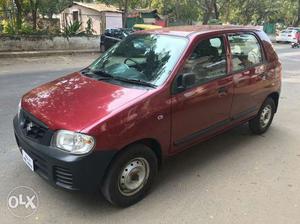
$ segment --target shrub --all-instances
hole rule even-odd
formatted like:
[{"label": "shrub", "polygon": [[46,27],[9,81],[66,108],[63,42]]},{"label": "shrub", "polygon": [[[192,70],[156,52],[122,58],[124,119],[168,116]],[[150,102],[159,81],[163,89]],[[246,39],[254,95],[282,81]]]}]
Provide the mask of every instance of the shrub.
[{"label": "shrub", "polygon": [[93,35],[94,32],[95,34],[95,30],[93,28],[93,23],[91,18],[89,18],[87,22],[87,25],[85,29],[85,34],[88,35]]},{"label": "shrub", "polygon": [[38,32],[32,29],[32,26],[25,21],[22,21],[21,28],[20,30],[17,30],[16,26],[16,22],[13,20],[4,20],[0,22],[2,23],[1,24],[3,29],[3,33],[6,34],[10,35],[23,34],[27,35],[30,34],[34,34]]},{"label": "shrub", "polygon": [[78,21],[74,21],[73,24],[71,21],[69,24],[67,20],[66,23],[66,27],[64,27],[62,35],[68,39],[73,36],[80,36],[84,35],[84,31],[82,31],[80,30],[82,23]]},{"label": "shrub", "polygon": [[2,20],[1,23],[2,29],[3,27],[3,32],[4,34],[8,34],[13,35],[17,33],[17,31],[15,27],[16,27],[13,20]]}]

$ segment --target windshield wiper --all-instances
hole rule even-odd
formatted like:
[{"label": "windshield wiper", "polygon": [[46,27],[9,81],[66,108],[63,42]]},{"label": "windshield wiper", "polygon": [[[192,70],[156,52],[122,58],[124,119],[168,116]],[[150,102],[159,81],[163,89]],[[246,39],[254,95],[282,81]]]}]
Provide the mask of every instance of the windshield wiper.
[{"label": "windshield wiper", "polygon": [[147,87],[156,88],[157,86],[151,83],[149,83],[145,81],[137,79],[131,79],[123,78],[118,76],[114,76],[106,72],[101,70],[96,70],[86,69],[81,72],[85,75],[96,75],[101,77],[96,79],[98,80],[109,79],[111,79],[123,82],[140,85],[147,86]]},{"label": "windshield wiper", "polygon": [[[114,78],[113,76],[108,73],[104,72],[106,71],[98,70],[93,70],[88,68],[86,69],[85,69],[81,71],[82,73],[83,74],[96,79],[98,80],[103,79],[105,79],[110,78],[108,79]],[[94,76],[96,75],[97,77]],[[101,78],[98,77],[100,76]]]},{"label": "windshield wiper", "polygon": [[117,80],[133,84],[141,85],[153,88],[156,88],[157,86],[151,83],[149,83],[145,81],[137,79],[130,79],[118,77],[112,77],[116,80]]},{"label": "windshield wiper", "polygon": [[102,70],[91,70],[91,72],[97,75],[108,78],[113,78],[115,77],[110,74]]}]

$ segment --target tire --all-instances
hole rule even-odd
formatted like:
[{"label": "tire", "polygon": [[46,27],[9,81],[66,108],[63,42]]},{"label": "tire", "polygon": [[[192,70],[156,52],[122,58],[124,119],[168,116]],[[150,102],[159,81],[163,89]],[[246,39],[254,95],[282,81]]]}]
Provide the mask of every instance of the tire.
[{"label": "tire", "polygon": [[249,121],[249,127],[251,131],[255,134],[262,134],[266,132],[269,128],[271,124],[272,123],[276,108],[275,104],[273,99],[269,97],[269,98],[266,99],[259,111],[257,115],[253,119]]},{"label": "tire", "polygon": [[157,174],[158,166],[158,162],[157,157],[153,150],[145,145],[141,144],[135,144],[128,147],[115,158],[110,166],[104,181],[101,189],[104,196],[111,204],[122,207],[127,207],[136,203],[144,198],[147,194]]}]

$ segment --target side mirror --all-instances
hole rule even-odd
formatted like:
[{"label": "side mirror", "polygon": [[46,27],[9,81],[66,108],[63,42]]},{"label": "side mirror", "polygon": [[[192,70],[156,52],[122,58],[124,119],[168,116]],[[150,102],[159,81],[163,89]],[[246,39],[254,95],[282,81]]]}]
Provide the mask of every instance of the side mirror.
[{"label": "side mirror", "polygon": [[179,85],[179,88],[183,90],[187,89],[193,86],[194,86],[194,85],[196,82],[196,77],[194,73],[186,73],[182,75],[181,81],[181,85]]}]

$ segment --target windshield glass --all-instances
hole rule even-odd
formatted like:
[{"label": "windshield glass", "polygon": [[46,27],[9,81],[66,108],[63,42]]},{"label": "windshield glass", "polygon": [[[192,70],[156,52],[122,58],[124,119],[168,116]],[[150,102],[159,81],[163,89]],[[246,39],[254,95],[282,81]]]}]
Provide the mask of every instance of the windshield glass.
[{"label": "windshield glass", "polygon": [[185,38],[163,35],[143,34],[137,34],[135,35],[130,35],[122,41],[118,43],[104,54],[104,55],[95,61],[89,68],[91,72],[109,75],[114,78],[119,78],[129,80],[136,80],[149,83],[156,86],[161,85],[167,78],[187,45],[188,40]]}]

